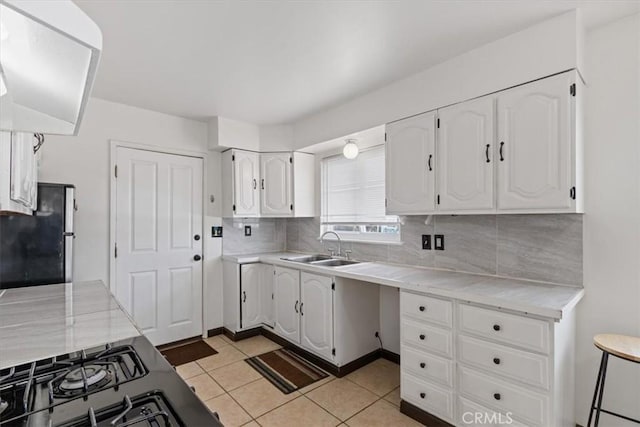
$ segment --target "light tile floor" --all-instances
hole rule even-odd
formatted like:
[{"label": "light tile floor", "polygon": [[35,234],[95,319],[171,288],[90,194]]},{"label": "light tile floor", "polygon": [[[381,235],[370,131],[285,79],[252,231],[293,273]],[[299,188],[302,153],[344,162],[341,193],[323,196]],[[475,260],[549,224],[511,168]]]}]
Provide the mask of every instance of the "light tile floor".
[{"label": "light tile floor", "polygon": [[218,413],[225,427],[258,426],[316,427],[345,425],[350,427],[363,426],[371,427],[380,426],[420,426],[420,424],[399,412],[400,395],[399,391],[400,377],[399,366],[382,358],[340,379],[331,376],[286,396],[247,364],[243,359],[279,348],[279,345],[262,336],[252,337],[235,343],[221,335],[205,340],[219,353],[178,367],[177,371],[186,382],[196,388],[196,393],[211,410]]}]

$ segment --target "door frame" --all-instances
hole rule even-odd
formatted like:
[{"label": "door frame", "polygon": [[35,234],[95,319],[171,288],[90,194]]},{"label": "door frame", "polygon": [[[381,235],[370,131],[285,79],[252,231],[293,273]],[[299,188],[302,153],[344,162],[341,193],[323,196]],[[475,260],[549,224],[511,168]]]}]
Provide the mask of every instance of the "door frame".
[{"label": "door frame", "polygon": [[207,269],[203,267],[208,257],[207,246],[204,242],[204,237],[208,236],[204,233],[207,203],[207,194],[209,194],[207,175],[207,152],[170,148],[140,143],[110,139],[110,166],[108,171],[109,175],[110,191],[109,232],[109,272],[108,287],[112,295],[115,295],[116,279],[115,245],[116,241],[116,193],[117,187],[116,178],[114,173],[116,164],[118,148],[126,148],[165,154],[176,155],[201,159],[203,163],[202,176],[203,199],[202,208],[202,229],[200,234],[203,236],[202,254],[203,262],[199,264],[202,270],[201,303],[202,316],[201,317],[202,337],[206,338],[207,332],[205,321],[206,286],[207,280]]}]

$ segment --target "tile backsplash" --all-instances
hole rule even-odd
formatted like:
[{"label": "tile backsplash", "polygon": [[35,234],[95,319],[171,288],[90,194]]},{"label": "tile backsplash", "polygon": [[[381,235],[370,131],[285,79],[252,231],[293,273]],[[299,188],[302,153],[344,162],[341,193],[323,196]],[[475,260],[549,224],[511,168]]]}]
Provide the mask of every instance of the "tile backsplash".
[{"label": "tile backsplash", "polygon": [[[426,216],[407,216],[402,229],[402,245],[384,245],[344,242],[343,248],[352,250],[353,257],[357,259],[451,269],[461,271],[553,282],[581,286],[582,282],[582,214],[542,214],[538,215],[480,215],[458,216],[433,216],[430,224],[425,224]],[[286,219],[286,250],[307,252],[325,252],[318,239],[320,227],[319,218]],[[421,250],[421,234],[443,234],[445,238],[445,251]]]},{"label": "tile backsplash", "polygon": [[[407,216],[402,229],[402,244],[371,244],[352,242],[343,242],[342,247],[351,251],[355,259],[450,269],[460,271],[512,277],[581,286],[582,282],[582,214],[542,214],[538,215],[496,215],[434,216],[427,226],[425,216]],[[274,219],[262,218],[258,219],[224,219],[223,253],[232,254],[282,251],[287,250],[305,252],[326,252],[318,239],[320,227],[320,218]],[[421,250],[421,234],[443,234],[445,238],[445,251]],[[244,236],[244,225],[252,225],[252,236]],[[327,247],[335,247],[335,242],[327,242]]]},{"label": "tile backsplash", "polygon": [[[286,247],[286,236],[287,220],[279,218],[241,219],[225,219],[223,221],[223,239],[222,241],[223,253],[228,254],[235,254],[268,252],[283,251]],[[251,236],[245,236],[245,225],[251,226]]]}]

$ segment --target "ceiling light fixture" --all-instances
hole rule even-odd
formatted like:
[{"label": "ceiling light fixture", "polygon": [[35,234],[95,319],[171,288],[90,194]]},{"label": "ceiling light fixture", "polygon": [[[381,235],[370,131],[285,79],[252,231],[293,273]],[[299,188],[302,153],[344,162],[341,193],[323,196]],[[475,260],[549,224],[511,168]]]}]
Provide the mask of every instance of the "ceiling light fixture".
[{"label": "ceiling light fixture", "polygon": [[356,143],[356,139],[347,139],[346,142],[345,146],[343,148],[343,154],[345,158],[350,159],[354,159],[358,156],[359,152],[359,149]]}]

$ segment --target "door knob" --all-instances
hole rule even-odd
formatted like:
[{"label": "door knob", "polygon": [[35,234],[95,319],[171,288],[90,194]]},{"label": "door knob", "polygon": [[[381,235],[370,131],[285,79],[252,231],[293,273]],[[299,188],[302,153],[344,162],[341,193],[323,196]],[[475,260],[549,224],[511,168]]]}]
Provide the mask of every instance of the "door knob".
[{"label": "door knob", "polygon": [[194,237],[194,240],[199,241],[200,239],[200,235],[196,234]]},{"label": "door knob", "polygon": [[201,256],[197,254],[192,258],[196,261],[200,261],[201,260]]}]

